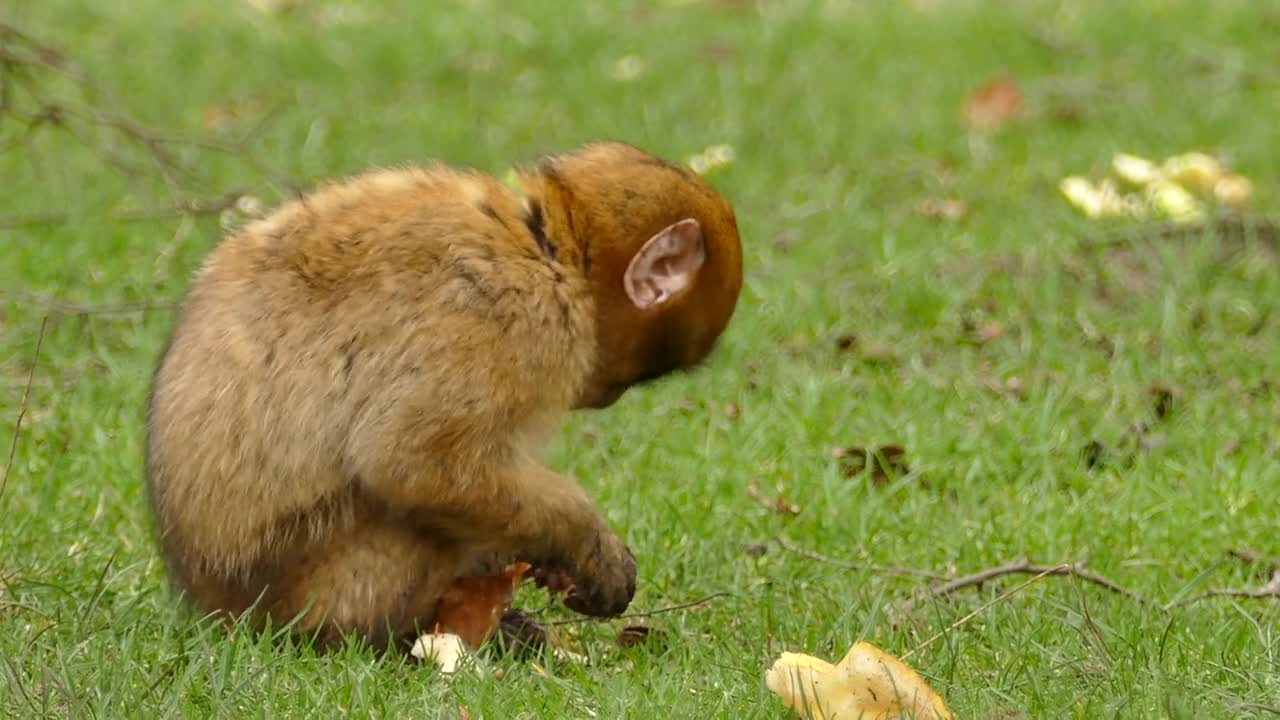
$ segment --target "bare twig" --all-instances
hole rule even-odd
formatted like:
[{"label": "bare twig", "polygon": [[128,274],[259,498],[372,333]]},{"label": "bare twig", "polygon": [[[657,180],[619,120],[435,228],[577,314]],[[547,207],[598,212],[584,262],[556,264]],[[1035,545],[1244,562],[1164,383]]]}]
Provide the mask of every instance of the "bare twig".
[{"label": "bare twig", "polygon": [[1085,569],[1081,561],[1067,562],[1051,566],[1031,564],[1026,558],[1017,561],[986,569],[930,588],[928,594],[935,597],[948,595],[965,588],[979,586],[997,578],[1009,575],[1020,574],[1070,576],[1096,585],[1145,605],[1152,604],[1144,598],[1112,581]]},{"label": "bare twig", "polygon": [[[296,182],[276,172],[251,151],[251,145],[267,124],[267,115],[240,138],[228,140],[161,131],[148,126],[116,109],[123,105],[108,91],[57,49],[8,24],[0,23],[0,113],[26,125],[28,134],[39,128],[58,128],[97,152],[110,164],[131,177],[144,170],[139,164],[108,146],[107,137],[122,137],[128,145],[139,149],[173,191],[179,190],[178,177],[193,178],[196,166],[183,161],[173,146],[196,148],[234,157],[250,166],[275,186],[296,190]],[[117,221],[145,220],[180,214],[215,212],[230,205],[215,201],[210,204],[122,214]],[[39,80],[50,72],[65,78],[84,99],[80,101],[48,91]],[[52,212],[0,221],[0,228],[59,222],[64,215]]]},{"label": "bare twig", "polygon": [[19,291],[0,291],[0,300],[10,299],[39,306],[49,314],[77,317],[96,315],[143,313],[154,311],[170,311],[177,307],[177,302],[128,302],[105,304],[85,304],[68,301],[55,297]]},{"label": "bare twig", "polygon": [[612,620],[642,618],[680,610],[698,607],[714,599],[732,595],[725,591],[718,591],[698,599],[680,604],[662,607],[647,611],[625,614],[609,618],[581,617],[543,622],[542,625],[553,626],[579,624],[594,622],[607,622]]},{"label": "bare twig", "polygon": [[1178,603],[1181,607],[1212,598],[1219,597],[1230,597],[1248,599],[1263,599],[1280,598],[1280,569],[1275,569],[1268,584],[1256,589],[1234,588],[1213,588]]},{"label": "bare twig", "polygon": [[[202,198],[193,198],[176,202],[172,206],[120,212],[107,215],[106,220],[117,223],[129,223],[153,221],[185,216],[199,216],[215,214],[236,207],[240,199],[246,195],[244,191],[232,190],[217,196]],[[64,224],[71,219],[71,214],[63,212],[43,212],[30,214],[5,217],[0,217],[0,230],[42,225]]]},{"label": "bare twig", "polygon": [[39,361],[40,352],[50,316],[46,315],[43,320],[39,331],[28,377],[21,399],[8,458],[3,475],[0,479],[0,500],[2,500],[5,493],[13,465],[20,436],[22,423],[25,417],[30,393]]},{"label": "bare twig", "polygon": [[1229,555],[1245,563],[1253,564],[1266,565],[1273,569],[1280,568],[1280,558],[1269,557],[1249,547],[1238,547],[1228,551]]},{"label": "bare twig", "polygon": [[851,562],[830,557],[802,547],[794,545],[780,536],[776,536],[773,540],[779,547],[795,554],[823,563],[846,569],[909,577],[919,577],[934,580],[947,580],[948,576],[925,570],[898,566],[888,566],[866,563]]},{"label": "bare twig", "polygon": [[905,653],[900,658],[904,661],[944,637],[953,630],[965,624],[989,608],[1020,592],[1031,585],[1048,576],[1058,569],[1066,566],[1058,566],[1045,568],[1027,581],[1001,594],[967,614]]}]

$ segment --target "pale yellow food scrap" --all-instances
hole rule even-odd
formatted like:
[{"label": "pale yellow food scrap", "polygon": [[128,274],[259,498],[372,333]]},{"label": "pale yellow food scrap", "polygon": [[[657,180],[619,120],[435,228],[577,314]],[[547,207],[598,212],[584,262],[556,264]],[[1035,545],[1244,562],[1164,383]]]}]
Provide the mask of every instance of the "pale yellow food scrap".
[{"label": "pale yellow food scrap", "polygon": [[1222,167],[1215,158],[1204,153],[1193,152],[1171,157],[1166,160],[1163,166],[1163,174],[1170,180],[1181,185],[1197,190],[1209,191],[1224,174]]},{"label": "pale yellow food scrap", "polygon": [[1152,161],[1142,157],[1125,153],[1117,153],[1112,159],[1112,167],[1114,171],[1121,179],[1134,185],[1143,186],[1159,179],[1162,175],[1161,169]]},{"label": "pale yellow food scrap", "polygon": [[736,152],[732,146],[727,144],[719,144],[710,146],[703,151],[688,158],[686,162],[695,172],[701,175],[705,175],[732,164],[736,157]]},{"label": "pale yellow food scrap", "polygon": [[834,720],[838,718],[861,718],[865,720],[902,720],[907,717],[917,720],[951,720],[952,715],[942,699],[915,671],[897,658],[864,641],[854,645],[840,662],[834,665],[818,658],[798,653],[784,652],[766,672],[766,686],[787,705],[801,713],[806,720]]},{"label": "pale yellow food scrap", "polygon": [[1194,196],[1178,183],[1166,179],[1152,184],[1148,189],[1148,202],[1159,211],[1174,221],[1180,223],[1190,222],[1202,218],[1204,213],[1200,203]]},{"label": "pale yellow food scrap", "polygon": [[439,666],[441,672],[448,674],[455,673],[466,653],[465,645],[459,636],[449,633],[429,633],[421,636],[416,640],[411,650],[411,655],[423,660],[430,660]]},{"label": "pale yellow food scrap", "polygon": [[1245,176],[1231,174],[1223,177],[1215,183],[1213,189],[1215,197],[1221,202],[1234,207],[1241,207],[1249,203],[1253,193],[1252,183]]},{"label": "pale yellow food scrap", "polygon": [[1070,176],[1059,182],[1059,188],[1070,204],[1080,210],[1087,216],[1091,218],[1099,217],[1102,213],[1102,203],[1101,194],[1088,179],[1078,176]]}]

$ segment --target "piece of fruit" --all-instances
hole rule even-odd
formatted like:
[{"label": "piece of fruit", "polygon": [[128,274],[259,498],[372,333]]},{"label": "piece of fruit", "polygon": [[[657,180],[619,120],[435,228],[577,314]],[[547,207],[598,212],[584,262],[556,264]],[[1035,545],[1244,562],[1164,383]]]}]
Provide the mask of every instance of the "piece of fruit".
[{"label": "piece of fruit", "polygon": [[766,672],[765,685],[786,704],[799,712],[807,720],[833,720],[837,718],[861,718],[865,720],[902,720],[907,717],[917,720],[951,720],[952,716],[942,699],[916,672],[900,660],[864,640],[853,646],[840,662],[834,665],[819,658],[799,653],[784,652]]}]

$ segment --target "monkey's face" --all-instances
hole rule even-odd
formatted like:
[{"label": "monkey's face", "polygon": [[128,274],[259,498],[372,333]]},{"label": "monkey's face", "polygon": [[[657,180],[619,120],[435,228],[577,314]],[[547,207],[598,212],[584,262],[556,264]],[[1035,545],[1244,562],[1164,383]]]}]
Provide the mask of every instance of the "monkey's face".
[{"label": "monkey's face", "polygon": [[726,200],[689,169],[663,161],[626,144],[610,143],[589,146],[580,152],[544,163],[539,172],[562,200],[595,301],[598,362],[575,407],[602,408],[615,403],[631,386],[699,365],[712,350],[734,313],[742,282],[741,247],[734,211]]}]

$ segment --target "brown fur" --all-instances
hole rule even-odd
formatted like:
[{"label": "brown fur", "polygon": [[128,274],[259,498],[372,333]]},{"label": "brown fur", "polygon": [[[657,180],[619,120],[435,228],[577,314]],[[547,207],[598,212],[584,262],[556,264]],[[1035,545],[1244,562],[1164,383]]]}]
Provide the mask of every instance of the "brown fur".
[{"label": "brown fur", "polygon": [[[320,189],[231,235],[217,246],[196,275],[152,384],[147,455],[148,487],[162,549],[174,583],[204,611],[278,621],[301,617],[298,627],[329,643],[353,631],[383,646],[430,627],[438,601],[455,578],[490,572],[515,559],[571,576],[575,590],[566,604],[586,614],[622,613],[634,593],[634,560],[577,483],[542,466],[540,448],[565,410],[610,405],[630,385],[700,363],[730,320],[742,282],[738,231],[730,206],[695,175],[626,145],[607,142],[520,172],[521,194],[482,174],[443,167],[376,171]],[[656,230],[687,216],[701,221],[708,257],[693,288],[664,309],[640,312],[628,303],[619,280],[631,256]]]}]

